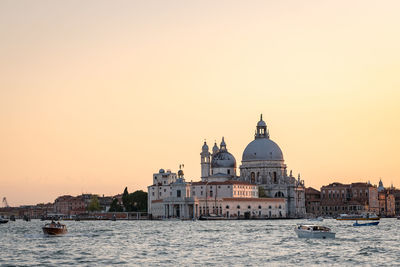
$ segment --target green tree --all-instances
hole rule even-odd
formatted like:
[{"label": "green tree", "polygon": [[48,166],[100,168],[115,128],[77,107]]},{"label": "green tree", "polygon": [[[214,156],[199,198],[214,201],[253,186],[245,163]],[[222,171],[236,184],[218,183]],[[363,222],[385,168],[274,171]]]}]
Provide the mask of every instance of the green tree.
[{"label": "green tree", "polygon": [[124,210],[128,212],[135,211],[143,211],[143,212],[147,211],[147,200],[148,196],[147,192],[141,191],[143,190],[138,190],[134,192],[129,194],[128,191],[127,187],[125,187],[122,197],[123,207],[124,205]]},{"label": "green tree", "polygon": [[130,208],[131,204],[130,206],[130,199],[127,187],[125,187],[122,197],[122,201],[125,211],[131,211]]},{"label": "green tree", "polygon": [[118,203],[118,199],[114,198],[110,206],[109,212],[121,212],[123,211],[123,207]]},{"label": "green tree", "polygon": [[130,194],[131,209],[134,211],[140,211],[144,212],[147,211],[147,204],[148,196],[147,192],[145,192],[141,190],[138,190],[133,193]]},{"label": "green tree", "polygon": [[100,204],[98,198],[98,196],[96,195],[92,195],[91,198],[88,208],[89,211],[100,211],[101,209]]},{"label": "green tree", "polygon": [[259,186],[258,189],[258,194],[259,198],[267,198],[267,196],[263,187],[261,186]]}]

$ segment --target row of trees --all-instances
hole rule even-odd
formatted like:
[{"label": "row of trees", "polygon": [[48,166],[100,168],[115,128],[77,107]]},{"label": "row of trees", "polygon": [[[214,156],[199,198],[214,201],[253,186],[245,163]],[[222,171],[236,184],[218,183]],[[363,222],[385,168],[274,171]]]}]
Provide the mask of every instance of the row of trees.
[{"label": "row of trees", "polygon": [[147,193],[141,190],[138,190],[132,193],[129,193],[127,187],[125,187],[122,197],[122,205],[119,204],[117,199],[113,199],[109,211],[112,212],[120,212],[124,211],[129,212],[136,211],[140,211],[144,212],[147,211]]},{"label": "row of trees", "polygon": [[[141,190],[136,191],[132,193],[129,193],[127,187],[126,187],[123,193],[122,198],[122,205],[120,205],[117,198],[113,198],[109,211],[112,212],[120,212],[127,211],[125,212],[138,211],[143,211],[143,212],[147,211],[147,193]],[[102,209],[97,195],[92,195],[88,207],[88,211],[101,211]]]}]

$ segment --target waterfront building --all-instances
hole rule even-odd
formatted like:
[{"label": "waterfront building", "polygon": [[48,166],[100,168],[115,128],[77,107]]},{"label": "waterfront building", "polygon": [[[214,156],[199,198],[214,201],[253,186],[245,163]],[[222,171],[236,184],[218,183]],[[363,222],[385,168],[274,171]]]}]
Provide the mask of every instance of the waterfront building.
[{"label": "waterfront building", "polygon": [[307,215],[311,217],[314,216],[320,216],[321,214],[321,206],[320,208],[321,200],[321,192],[311,187],[309,187],[305,189],[305,201],[306,211]]},{"label": "waterfront building", "polygon": [[[153,175],[153,184],[148,187],[148,211],[154,218],[171,217],[192,218],[211,213],[228,217],[255,217],[272,218],[283,217],[296,218],[305,216],[305,194],[304,181],[300,179],[300,174],[296,180],[291,173],[288,176],[282,152],[278,145],[269,138],[269,132],[266,125],[261,116],[260,120],[257,124],[255,138],[245,149],[242,156],[242,164],[240,168],[240,176],[237,176],[236,170],[237,166],[235,157],[229,152],[224,137],[219,146],[215,143],[210,154],[208,144],[204,142],[200,153],[201,177],[201,182],[186,182],[183,175],[183,170],[179,170],[178,175],[163,169]],[[266,197],[258,198],[258,187],[262,187]]]},{"label": "waterfront building", "polygon": [[[178,178],[173,182],[169,184],[154,184],[148,187],[148,202],[149,212],[153,218],[168,218],[173,217],[185,219],[198,218],[203,215],[214,214],[218,216],[223,216],[227,218],[253,217],[258,218],[286,218],[286,200],[282,198],[258,198],[258,186],[250,183],[235,180],[215,181],[185,182],[183,171],[181,169],[178,173]],[[160,173],[153,175],[156,177],[163,174],[162,168]],[[167,173],[166,176],[171,175]]]},{"label": "waterfront building", "polygon": [[396,214],[396,206],[395,195],[395,191],[393,187],[391,188],[384,188],[382,180],[380,180],[378,188],[378,192],[379,210],[378,215],[384,217],[394,217]]},{"label": "waterfront building", "polygon": [[323,215],[332,216],[337,216],[344,213],[359,214],[367,212],[379,213],[378,190],[376,186],[374,186],[369,183],[361,183],[343,184],[335,182],[326,186],[321,186],[321,211]]},{"label": "waterfront building", "polygon": [[83,213],[86,211],[86,205],[85,200],[83,196],[79,196],[75,197],[69,195],[65,195],[57,198],[54,203],[54,213],[60,215],[75,215]]},{"label": "waterfront building", "polygon": [[395,200],[395,214],[396,216],[400,216],[400,190],[395,188],[392,185],[388,190],[390,194],[392,194],[394,196]]}]

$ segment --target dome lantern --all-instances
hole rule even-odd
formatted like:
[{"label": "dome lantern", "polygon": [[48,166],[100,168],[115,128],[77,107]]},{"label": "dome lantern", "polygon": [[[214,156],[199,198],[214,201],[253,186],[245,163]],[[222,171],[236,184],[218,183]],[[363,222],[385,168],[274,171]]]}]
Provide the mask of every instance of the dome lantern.
[{"label": "dome lantern", "polygon": [[260,116],[260,120],[257,124],[256,130],[255,139],[264,138],[269,138],[269,132],[266,124],[264,120],[263,122],[262,113]]}]

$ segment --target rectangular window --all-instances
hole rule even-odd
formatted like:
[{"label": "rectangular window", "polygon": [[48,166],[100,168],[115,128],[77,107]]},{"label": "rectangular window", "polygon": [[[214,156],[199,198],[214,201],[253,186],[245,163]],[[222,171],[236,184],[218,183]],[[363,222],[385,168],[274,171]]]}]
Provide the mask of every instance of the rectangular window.
[{"label": "rectangular window", "polygon": [[177,197],[180,198],[181,196],[181,190],[177,190]]}]

